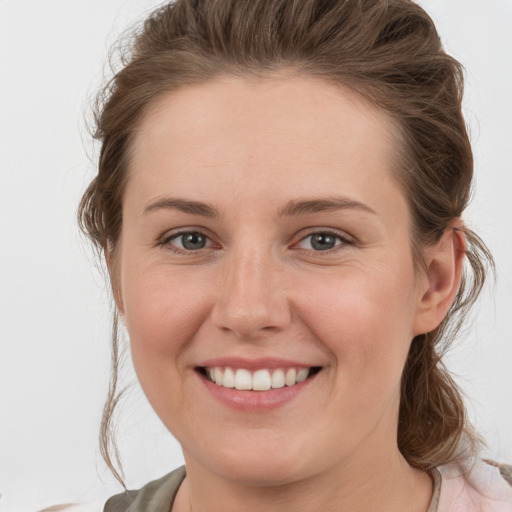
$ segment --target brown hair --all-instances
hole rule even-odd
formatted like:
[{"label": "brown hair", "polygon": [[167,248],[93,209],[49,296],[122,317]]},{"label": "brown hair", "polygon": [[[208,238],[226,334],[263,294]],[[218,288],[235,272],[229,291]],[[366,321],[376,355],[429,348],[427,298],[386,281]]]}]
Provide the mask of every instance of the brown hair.
[{"label": "brown hair", "polygon": [[[312,76],[350,87],[386,111],[399,128],[401,164],[397,174],[407,196],[412,214],[412,245],[417,263],[421,263],[422,248],[437,241],[453,219],[461,216],[469,200],[473,168],[472,153],[461,111],[463,77],[462,66],[444,51],[432,20],[423,9],[410,0],[178,0],[156,9],[136,32],[122,54],[122,67],[102,91],[97,107],[95,136],[101,143],[98,174],[84,194],[79,209],[79,224],[100,250],[114,257],[122,223],[122,198],[132,136],[144,111],[162,94],[190,84],[206,82],[219,75],[254,76],[266,77],[283,70],[300,75]],[[461,393],[440,360],[482,287],[487,265],[493,266],[492,257],[483,243],[471,230],[464,228],[468,243],[466,265],[460,288],[448,315],[436,330],[413,338],[403,375],[399,416],[398,447],[411,466],[424,470],[449,461],[460,455],[462,444],[474,450],[479,440],[467,420]],[[112,414],[119,397],[117,390],[118,349],[117,318],[114,314],[113,357],[113,376],[102,422],[101,435],[102,455],[117,477],[110,453],[118,454],[111,431]]]}]

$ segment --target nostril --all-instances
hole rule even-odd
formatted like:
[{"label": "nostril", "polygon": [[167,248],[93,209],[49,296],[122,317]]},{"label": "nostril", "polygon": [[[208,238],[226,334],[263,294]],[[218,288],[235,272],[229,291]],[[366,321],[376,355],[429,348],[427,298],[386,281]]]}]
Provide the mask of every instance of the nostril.
[{"label": "nostril", "polygon": [[[257,276],[253,275],[237,280],[237,284],[230,285],[230,279],[226,279],[227,283],[222,295],[215,303],[211,314],[211,318],[214,325],[225,333],[230,333],[249,340],[264,335],[271,335],[287,327],[291,321],[291,314],[288,302],[281,292],[279,286],[270,282],[268,278],[258,277],[262,282],[252,286]],[[260,274],[256,269],[252,274]]]}]

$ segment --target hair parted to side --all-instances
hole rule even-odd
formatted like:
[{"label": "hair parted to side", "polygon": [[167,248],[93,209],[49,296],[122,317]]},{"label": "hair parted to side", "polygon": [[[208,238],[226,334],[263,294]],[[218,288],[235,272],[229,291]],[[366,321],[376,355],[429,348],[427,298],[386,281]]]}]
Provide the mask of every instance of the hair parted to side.
[{"label": "hair parted to side", "polygon": [[[208,81],[223,75],[265,78],[284,72],[297,76],[311,76],[350,87],[386,111],[398,127],[400,166],[395,172],[406,194],[412,214],[411,236],[413,252],[420,268],[422,248],[436,242],[453,219],[461,216],[469,201],[473,168],[472,152],[461,110],[463,74],[461,65],[444,51],[432,20],[418,5],[409,0],[178,0],[156,9],[136,32],[122,55],[122,67],[102,91],[96,109],[96,138],[101,144],[98,174],[86,190],[79,207],[79,225],[98,248],[114,261],[122,223],[122,198],[129,160],[131,139],[143,114],[158,97],[178,88]],[[399,418],[398,447],[411,466],[424,470],[450,461],[460,455],[461,445],[475,450],[479,441],[467,419],[460,392],[441,361],[442,355],[454,337],[482,288],[487,268],[493,266],[492,256],[477,235],[465,228],[468,245],[465,271],[457,296],[447,316],[437,330],[414,337],[403,374]],[[102,420],[101,437],[102,454],[115,475],[122,481],[112,461],[118,454],[111,430],[112,414],[117,401],[117,370],[118,364],[117,315],[114,315],[113,356],[113,377]]]}]

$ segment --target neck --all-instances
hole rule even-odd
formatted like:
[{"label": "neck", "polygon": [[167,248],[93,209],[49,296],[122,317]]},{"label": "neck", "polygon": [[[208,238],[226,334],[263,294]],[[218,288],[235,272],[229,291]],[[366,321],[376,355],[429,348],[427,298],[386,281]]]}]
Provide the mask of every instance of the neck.
[{"label": "neck", "polygon": [[264,485],[234,481],[204,469],[201,465],[187,462],[187,477],[180,489],[172,512],[253,512],[263,510],[267,512],[309,512],[319,510],[326,512],[337,512],[348,510],[355,512],[396,512],[406,510],[410,512],[426,512],[432,496],[432,481],[428,475],[410,467],[396,448],[385,455],[377,456],[375,451],[369,459],[357,454],[342,464],[301,480],[277,485]]}]

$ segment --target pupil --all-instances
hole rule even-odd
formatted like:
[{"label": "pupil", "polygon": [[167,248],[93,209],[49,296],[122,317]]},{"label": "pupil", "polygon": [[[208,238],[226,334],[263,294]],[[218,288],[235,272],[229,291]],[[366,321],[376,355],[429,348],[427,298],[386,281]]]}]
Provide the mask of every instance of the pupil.
[{"label": "pupil", "polygon": [[312,240],[311,242],[314,249],[319,250],[327,250],[333,248],[335,245],[335,237],[331,235],[327,234],[316,234],[312,236]]},{"label": "pupil", "polygon": [[182,236],[182,243],[184,248],[191,250],[195,250],[199,249],[204,248],[206,241],[205,237],[199,233],[193,232],[195,233],[189,233]]}]

